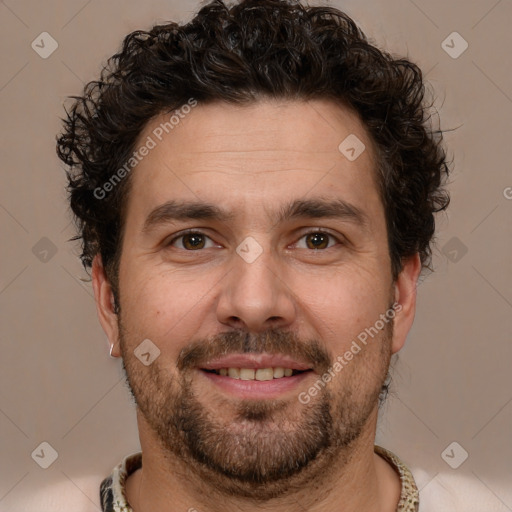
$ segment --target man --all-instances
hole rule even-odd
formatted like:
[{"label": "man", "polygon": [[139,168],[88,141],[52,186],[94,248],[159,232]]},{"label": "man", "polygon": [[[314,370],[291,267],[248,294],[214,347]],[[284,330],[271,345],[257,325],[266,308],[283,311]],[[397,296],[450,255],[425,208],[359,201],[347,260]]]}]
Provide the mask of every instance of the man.
[{"label": "man", "polygon": [[217,511],[224,510],[385,512],[418,510],[418,492],[411,473],[395,454],[374,445],[379,399],[385,396],[390,357],[401,349],[414,319],[417,277],[430,263],[435,212],[445,209],[449,200],[443,186],[448,171],[439,133],[429,128],[421,71],[408,60],[398,60],[372,46],[350,18],[332,7],[307,7],[293,1],[247,0],[229,7],[219,0],[206,5],[187,25],[168,24],[129,34],[97,82],[91,82],[75,101],[58,142],[58,154],[69,166],[70,202],[80,230],[85,268],[91,268],[99,319],[111,343],[111,356],[121,357],[135,402],[142,452],[128,456],[100,486],[103,511]]}]

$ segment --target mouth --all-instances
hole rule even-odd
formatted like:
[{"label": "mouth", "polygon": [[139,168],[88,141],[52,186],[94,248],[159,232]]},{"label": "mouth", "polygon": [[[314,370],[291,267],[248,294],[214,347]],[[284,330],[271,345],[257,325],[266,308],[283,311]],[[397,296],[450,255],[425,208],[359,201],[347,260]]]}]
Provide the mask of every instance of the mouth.
[{"label": "mouth", "polygon": [[202,369],[203,371],[221,376],[227,377],[232,379],[248,381],[252,380],[261,381],[270,381],[276,379],[280,379],[295,376],[312,370],[300,370],[289,368],[278,367],[260,368],[246,368],[228,367],[230,368],[210,369]]},{"label": "mouth", "polygon": [[245,399],[265,399],[282,397],[284,393],[296,391],[300,383],[315,371],[304,362],[295,360],[287,356],[266,354],[234,354],[211,361],[198,369],[203,376],[220,391]]}]

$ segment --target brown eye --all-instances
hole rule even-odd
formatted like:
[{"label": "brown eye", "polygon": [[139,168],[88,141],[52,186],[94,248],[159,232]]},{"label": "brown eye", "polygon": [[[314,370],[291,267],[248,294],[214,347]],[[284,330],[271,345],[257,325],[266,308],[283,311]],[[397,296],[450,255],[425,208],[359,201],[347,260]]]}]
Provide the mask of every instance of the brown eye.
[{"label": "brown eye", "polygon": [[319,232],[311,233],[306,236],[306,243],[309,249],[324,249],[328,247],[329,241],[330,236],[328,234]]},{"label": "brown eye", "polygon": [[[184,249],[188,251],[192,251],[199,250],[210,247],[213,247],[213,244],[210,238],[202,233],[198,232],[189,232],[176,237],[167,245],[175,247],[179,249]],[[208,242],[210,245],[208,246]]]},{"label": "brown eye", "polygon": [[183,235],[183,247],[190,250],[200,249],[204,248],[205,242],[203,235],[192,233],[194,234]]},{"label": "brown eye", "polygon": [[327,249],[338,243],[341,243],[340,240],[333,235],[327,232],[319,231],[315,231],[313,232],[307,233],[301,237],[297,245],[298,248],[317,250]]}]

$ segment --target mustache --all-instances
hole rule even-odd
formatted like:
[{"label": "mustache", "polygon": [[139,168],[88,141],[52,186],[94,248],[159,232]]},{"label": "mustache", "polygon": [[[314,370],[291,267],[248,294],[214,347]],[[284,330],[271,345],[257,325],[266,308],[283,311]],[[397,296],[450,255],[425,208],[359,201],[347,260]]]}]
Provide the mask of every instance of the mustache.
[{"label": "mustache", "polygon": [[177,360],[177,368],[182,371],[200,367],[215,358],[234,353],[248,353],[259,354],[263,353],[274,354],[283,354],[311,365],[319,373],[325,373],[331,364],[330,356],[316,339],[303,341],[295,333],[273,329],[260,333],[252,333],[241,330],[231,331],[214,335],[206,339],[193,342],[182,349]]}]

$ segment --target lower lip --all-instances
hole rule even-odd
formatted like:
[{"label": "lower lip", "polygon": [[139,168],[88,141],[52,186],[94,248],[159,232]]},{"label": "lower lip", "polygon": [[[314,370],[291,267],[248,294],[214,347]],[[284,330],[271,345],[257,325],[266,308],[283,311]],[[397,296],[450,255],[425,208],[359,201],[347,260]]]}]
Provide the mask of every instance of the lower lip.
[{"label": "lower lip", "polygon": [[248,399],[262,399],[279,398],[287,392],[296,391],[301,382],[309,377],[314,372],[310,371],[305,372],[289,377],[284,377],[266,381],[248,380],[234,379],[230,377],[199,370],[202,375],[222,390],[239,398]]}]

